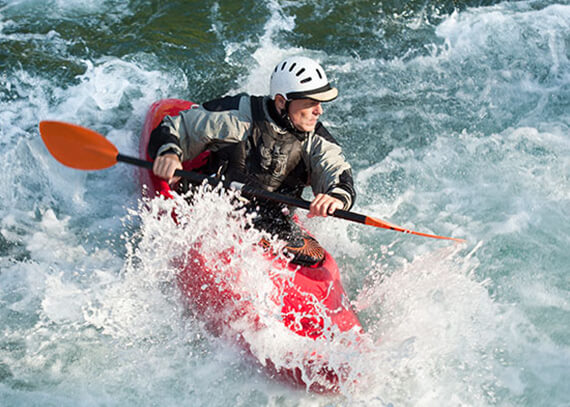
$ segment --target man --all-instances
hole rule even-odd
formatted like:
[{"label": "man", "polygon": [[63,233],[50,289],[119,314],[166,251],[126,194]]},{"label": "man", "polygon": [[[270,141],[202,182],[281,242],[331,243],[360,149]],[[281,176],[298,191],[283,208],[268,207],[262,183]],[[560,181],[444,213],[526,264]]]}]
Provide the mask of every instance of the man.
[{"label": "man", "polygon": [[[201,170],[222,175],[230,181],[234,180],[268,190],[300,197],[304,187],[310,185],[315,196],[310,206],[309,217],[330,215],[337,209],[351,209],[355,196],[350,165],[345,161],[341,148],[318,119],[323,112],[322,103],[334,100],[338,94],[337,89],[331,86],[322,67],[307,57],[292,57],[284,60],[275,67],[270,80],[270,95],[263,98],[244,94],[213,100],[173,117],[167,116],[152,133],[148,149],[150,157],[155,158],[153,173],[173,184],[180,180],[174,177],[175,170],[183,168],[181,162],[192,159],[205,151],[210,151],[207,167]],[[255,202],[251,207],[258,215],[254,221],[254,226],[277,234],[288,243],[287,250],[295,256],[295,261],[301,264],[317,264],[322,258],[322,249],[314,239],[302,233],[291,220],[289,213],[282,207],[273,203]]]}]

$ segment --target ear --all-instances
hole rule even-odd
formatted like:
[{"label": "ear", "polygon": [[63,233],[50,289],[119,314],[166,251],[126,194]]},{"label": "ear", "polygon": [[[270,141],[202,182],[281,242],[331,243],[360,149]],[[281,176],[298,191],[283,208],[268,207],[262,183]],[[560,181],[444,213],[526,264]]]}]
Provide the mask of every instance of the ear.
[{"label": "ear", "polygon": [[281,94],[277,94],[274,100],[275,106],[278,112],[280,112],[284,110],[286,105],[286,100]]}]

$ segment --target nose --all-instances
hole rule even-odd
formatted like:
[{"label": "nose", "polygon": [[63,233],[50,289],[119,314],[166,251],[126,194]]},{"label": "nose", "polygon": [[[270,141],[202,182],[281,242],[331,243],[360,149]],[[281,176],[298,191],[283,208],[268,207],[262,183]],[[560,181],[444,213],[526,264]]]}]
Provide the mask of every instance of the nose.
[{"label": "nose", "polygon": [[322,105],[321,103],[317,103],[319,104],[315,105],[314,111],[313,111],[315,115],[322,115],[323,111]]}]

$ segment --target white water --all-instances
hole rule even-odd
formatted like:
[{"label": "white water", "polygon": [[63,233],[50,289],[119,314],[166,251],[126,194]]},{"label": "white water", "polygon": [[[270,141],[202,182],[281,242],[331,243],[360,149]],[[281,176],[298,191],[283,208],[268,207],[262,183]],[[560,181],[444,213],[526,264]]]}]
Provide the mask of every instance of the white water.
[{"label": "white water", "polygon": [[[50,118],[78,123],[104,133],[124,154],[137,155],[139,134],[147,107],[160,97],[192,97],[199,80],[217,75],[174,68],[155,54],[134,49],[122,55],[77,52],[78,40],[58,32],[57,26],[39,30],[20,28],[23,13],[45,14],[53,21],[76,18],[83,22],[106,12],[110,27],[136,13],[130,6],[88,2],[52,2],[47,5],[18,1],[0,3],[0,44],[23,43],[71,62],[51,75],[31,64],[14,64],[0,72],[0,156],[3,172],[0,182],[0,405],[302,405],[475,405],[569,405],[567,386],[570,370],[568,284],[570,137],[569,5],[545,6],[537,2],[516,2],[464,10],[445,18],[436,26],[412,20],[434,34],[418,53],[396,50],[393,58],[369,50],[391,40],[379,29],[364,58],[350,52],[329,53],[287,42],[282,36],[303,25],[294,5],[268,2],[261,33],[245,30],[247,41],[228,39],[229,24],[211,8],[212,29],[223,45],[224,61],[238,72],[222,92],[265,93],[267,87],[260,80],[283,55],[305,52],[323,61],[342,94],[338,102],[326,107],[324,122],[338,137],[354,167],[359,198],[355,209],[416,230],[467,238],[468,245],[460,246],[349,224],[339,220],[306,220],[306,224],[340,263],[344,283],[374,344],[366,358],[353,358],[353,365],[366,378],[337,397],[312,395],[271,380],[233,344],[208,334],[199,320],[186,312],[167,260],[181,250],[180,230],[151,218],[139,218],[136,170],[123,164],[100,172],[83,173],[62,167],[45,150],[37,132],[38,121]],[[235,245],[235,239],[213,233],[223,201],[197,208],[200,220],[193,224],[194,234],[210,236],[212,244]],[[380,20],[401,18],[379,14]],[[76,76],[64,73],[82,67]]]}]

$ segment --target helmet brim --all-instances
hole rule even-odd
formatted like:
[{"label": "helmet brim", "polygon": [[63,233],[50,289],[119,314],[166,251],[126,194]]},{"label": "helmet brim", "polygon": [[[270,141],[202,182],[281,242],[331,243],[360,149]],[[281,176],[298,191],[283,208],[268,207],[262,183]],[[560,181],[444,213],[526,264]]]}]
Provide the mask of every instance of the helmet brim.
[{"label": "helmet brim", "polygon": [[333,100],[337,98],[338,94],[338,89],[330,86],[330,84],[328,84],[322,88],[314,90],[307,91],[293,92],[287,94],[287,99],[291,100],[298,99],[309,99],[321,102],[328,102]]},{"label": "helmet brim", "polygon": [[328,102],[333,100],[337,98],[338,94],[338,89],[333,87],[330,90],[315,94],[308,95],[307,98],[317,101],[322,102]]}]

